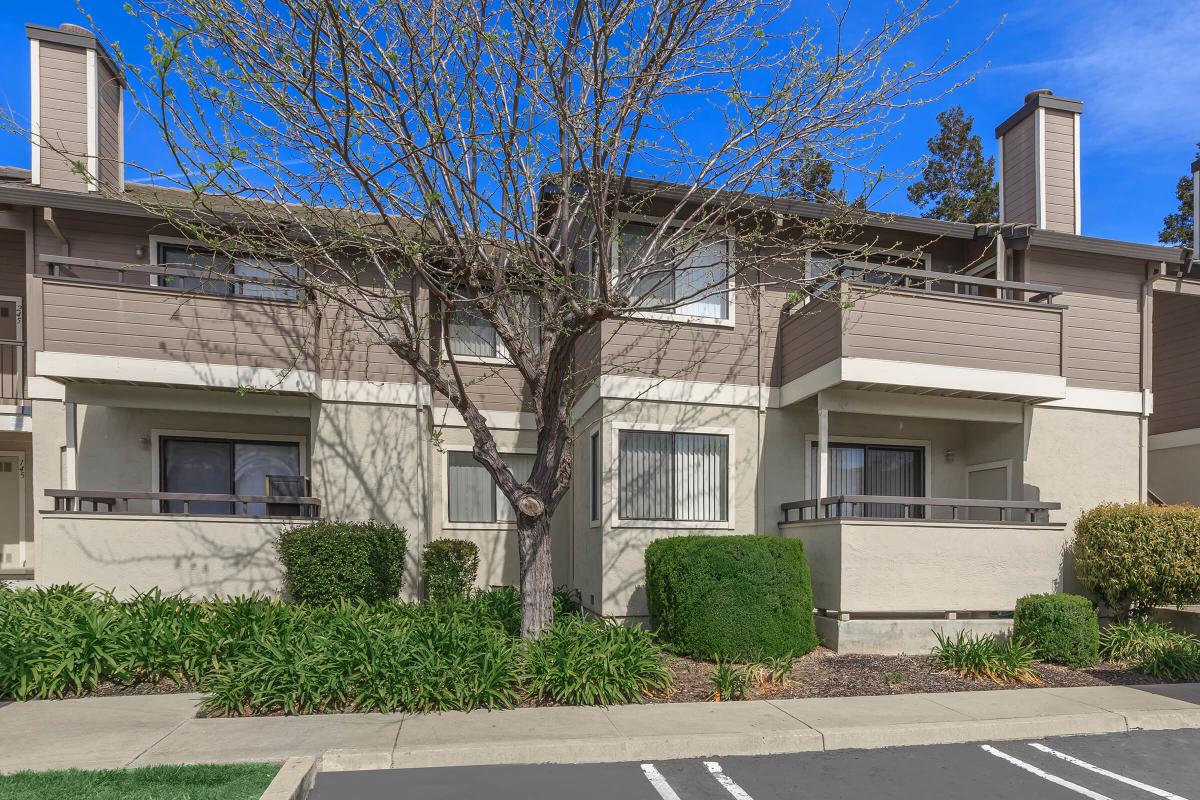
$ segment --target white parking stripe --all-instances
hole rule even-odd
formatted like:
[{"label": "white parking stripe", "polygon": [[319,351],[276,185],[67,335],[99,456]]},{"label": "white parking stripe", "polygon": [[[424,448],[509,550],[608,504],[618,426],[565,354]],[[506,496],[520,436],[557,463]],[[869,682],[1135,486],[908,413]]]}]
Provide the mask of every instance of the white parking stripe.
[{"label": "white parking stripe", "polygon": [[656,768],[653,764],[641,764],[642,771],[647,779],[659,795],[664,800],[680,800],[679,797],[664,777]]},{"label": "white parking stripe", "polygon": [[1163,798],[1167,800],[1186,800],[1186,798],[1099,767],[1066,754],[1059,752],[1039,743],[1030,743],[1031,747],[1054,756],[1060,759],[1072,764]]},{"label": "white parking stripe", "polygon": [[717,782],[730,794],[738,800],[754,800],[751,796],[727,775],[723,771],[719,762],[711,761],[703,762]]},{"label": "white parking stripe", "polygon": [[1027,763],[987,745],[981,745],[983,750],[1035,775],[1048,781],[1095,800],[1113,800],[1107,796],[1091,790],[1055,775],[1046,772],[1031,764]]}]

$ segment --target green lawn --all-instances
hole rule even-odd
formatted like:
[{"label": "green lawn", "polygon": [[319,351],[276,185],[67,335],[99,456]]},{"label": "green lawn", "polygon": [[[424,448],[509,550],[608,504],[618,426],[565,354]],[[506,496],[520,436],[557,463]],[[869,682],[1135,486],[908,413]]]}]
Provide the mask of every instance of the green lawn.
[{"label": "green lawn", "polygon": [[132,769],[91,771],[71,770],[40,772],[24,772],[0,777],[0,800],[257,800],[279,770],[276,764],[253,764],[218,765],[156,766]]}]

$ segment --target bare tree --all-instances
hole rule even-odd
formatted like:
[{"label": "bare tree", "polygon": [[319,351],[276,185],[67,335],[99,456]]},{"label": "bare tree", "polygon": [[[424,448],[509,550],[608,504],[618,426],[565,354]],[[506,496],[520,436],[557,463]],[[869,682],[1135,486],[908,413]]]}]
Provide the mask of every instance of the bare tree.
[{"label": "bare tree", "polygon": [[[473,440],[473,453],[517,512],[524,636],[538,636],[552,620],[549,520],[571,484],[575,344],[606,319],[668,314],[689,303],[753,288],[817,243],[848,239],[865,221],[843,197],[819,213],[793,214],[795,205],[777,205],[779,166],[813,146],[846,174],[870,159],[904,108],[939,98],[965,56],[943,51],[922,67],[902,62],[897,47],[937,13],[924,2],[898,6],[870,30],[850,36],[844,12],[789,26],[787,5],[769,0],[589,0],[526,2],[515,0],[134,0],[134,12],[150,30],[151,68],[131,71],[139,108],[154,119],[176,163],[154,182],[187,190],[187,202],[142,193],[137,201],[222,252],[271,254],[270,281],[289,285],[369,331],[460,413]],[[497,337],[537,426],[537,450],[532,472],[522,481],[507,466],[447,335],[452,319]],[[630,214],[648,221],[635,229],[624,222]]]}]

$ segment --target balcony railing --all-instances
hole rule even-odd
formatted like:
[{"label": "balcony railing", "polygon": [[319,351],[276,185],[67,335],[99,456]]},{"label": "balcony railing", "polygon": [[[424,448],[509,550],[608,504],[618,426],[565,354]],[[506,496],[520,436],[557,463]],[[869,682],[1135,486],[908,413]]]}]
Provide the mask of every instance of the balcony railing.
[{"label": "balcony railing", "polygon": [[20,341],[8,340],[0,340],[0,405],[20,404],[24,398],[24,372],[23,368],[24,350],[24,343]]},{"label": "balcony railing", "polygon": [[[46,489],[45,495],[54,499],[55,511],[97,514],[131,513],[130,502],[140,503],[149,507],[156,514],[191,514],[282,517],[319,517],[322,500],[312,497],[266,496],[167,492],[125,492]],[[212,511],[212,504],[226,507],[229,511]],[[193,510],[193,504],[210,504],[198,510]],[[254,513],[260,510],[251,506],[260,506],[263,513]]]},{"label": "balcony railing", "polygon": [[853,495],[840,495],[823,498],[790,502],[780,505],[784,523],[829,519],[888,520],[917,520],[929,522],[981,521],[1014,524],[1036,524],[1048,522],[1048,511],[1061,509],[1061,503],[1052,502],[1012,501],[968,499]]},{"label": "balcony railing", "polygon": [[980,277],[958,273],[875,265],[845,264],[834,268],[828,275],[830,289],[843,280],[862,287],[895,288],[944,294],[950,294],[1035,304],[1052,304],[1063,291],[1061,287],[1049,285]]}]

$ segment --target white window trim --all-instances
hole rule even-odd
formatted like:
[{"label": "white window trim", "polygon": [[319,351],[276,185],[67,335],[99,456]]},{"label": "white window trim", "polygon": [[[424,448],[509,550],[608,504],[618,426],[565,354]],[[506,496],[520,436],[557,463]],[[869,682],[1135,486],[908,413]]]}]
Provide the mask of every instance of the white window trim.
[{"label": "white window trim", "polygon": [[[822,251],[817,251],[810,248],[805,251],[803,280],[806,282],[815,278],[809,273],[814,256],[831,256],[838,252],[844,252],[849,254],[864,253],[868,255],[878,255],[914,258],[917,254],[913,251],[893,248],[884,248],[862,247],[849,244],[835,244],[827,247]],[[932,271],[932,253],[924,252],[921,256],[926,271]],[[812,302],[815,298],[806,292],[801,305]],[[864,266],[872,266],[864,262]],[[850,263],[858,263],[856,260]],[[947,275],[952,276],[953,272]]]},{"label": "white window trim", "polygon": [[[601,528],[605,517],[605,492],[606,484],[603,439],[603,426],[601,422],[595,422],[584,431],[588,445],[589,481],[587,489],[587,512],[589,524],[589,528]],[[594,490],[598,505],[596,518],[592,518],[592,494]],[[591,447],[598,447],[600,452],[599,465],[593,461]],[[598,465],[599,475],[593,474]]]},{"label": "white window trim", "polygon": [[[173,429],[152,429],[150,434],[151,442],[151,492],[160,492],[161,480],[161,439],[180,437],[196,439],[210,439],[222,441],[259,441],[293,443],[299,444],[299,459],[300,473],[302,477],[310,477],[308,454],[307,437],[298,435],[249,433],[177,430]],[[150,513],[158,513],[156,504]]]},{"label": "white window trim", "polygon": [[[924,464],[923,497],[928,498],[932,497],[932,441],[924,439],[897,439],[881,437],[862,437],[851,435],[831,435],[827,438],[829,443],[880,445],[921,448],[924,452],[923,459]],[[815,434],[806,434],[804,438],[803,479],[805,500],[816,500],[812,487],[815,477],[810,466],[810,453],[819,436]]]},{"label": "white window trim", "polygon": [[[7,458],[14,458],[16,462],[18,489],[18,520],[17,524],[18,542],[18,559],[20,568],[27,568],[29,564],[29,543],[26,519],[27,511],[26,507],[27,465],[27,457],[25,452],[19,451],[0,450],[0,457]],[[1,562],[0,567],[4,567]]]},{"label": "white window trim", "polygon": [[[473,445],[444,445],[442,449],[440,473],[442,480],[441,496],[439,500],[443,530],[481,530],[514,529],[518,526],[516,520],[497,519],[491,522],[473,522],[451,521],[449,517],[449,452],[473,452]],[[498,453],[502,456],[510,454],[536,455],[537,448],[527,448],[514,447],[510,448],[498,448]],[[497,506],[504,497],[498,486],[495,488]],[[499,518],[498,509],[495,509]],[[481,463],[479,468],[484,468]]]},{"label": "white window trim", "polygon": [[[733,270],[733,240],[725,238],[728,275],[726,293],[728,314],[726,318],[702,316],[658,311],[632,311],[628,316],[639,319],[733,328],[736,324],[736,277]],[[622,222],[633,222],[657,225],[662,222],[661,218],[632,214],[622,213],[617,215],[618,235],[614,236],[610,244],[610,261],[613,265],[613,273],[610,280],[614,289],[619,278],[619,230]],[[695,223],[676,223],[670,226],[685,229],[698,227]]]},{"label": "white window trim", "polygon": [[[730,427],[706,427],[682,425],[667,425],[631,422],[613,422],[610,426],[610,438],[611,456],[608,463],[611,480],[605,484],[615,487],[609,512],[611,516],[611,528],[651,528],[677,530],[736,530],[735,500],[736,496],[736,448],[735,429]],[[620,517],[619,487],[620,465],[619,435],[621,431],[667,432],[672,433],[722,435],[727,437],[727,495],[726,499],[727,521],[636,520],[625,520]]]},{"label": "white window trim", "polygon": [[981,463],[965,466],[965,472],[967,475],[967,483],[968,487],[967,492],[969,495],[969,476],[971,472],[986,471],[994,469],[1004,468],[1006,472],[1006,500],[1012,500],[1014,496],[1014,464],[1013,459],[1004,459],[995,461]]}]

